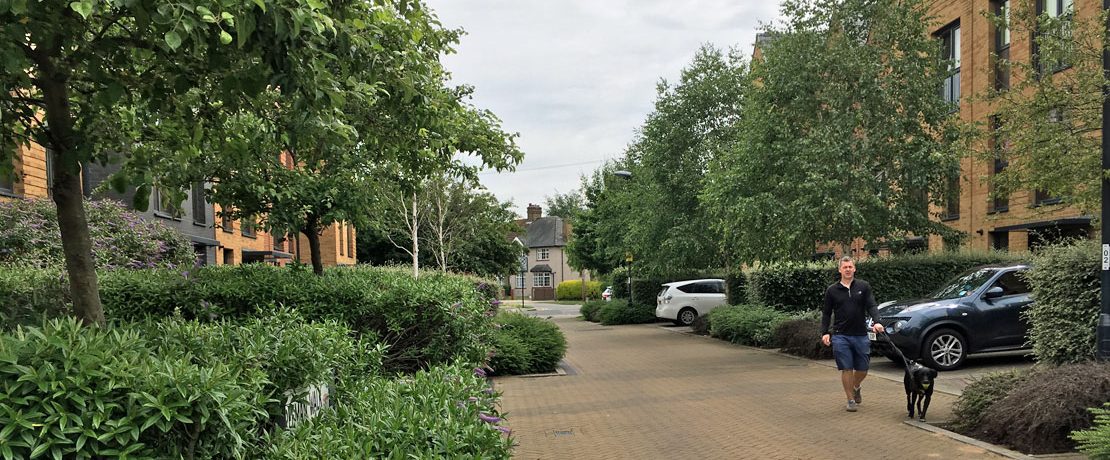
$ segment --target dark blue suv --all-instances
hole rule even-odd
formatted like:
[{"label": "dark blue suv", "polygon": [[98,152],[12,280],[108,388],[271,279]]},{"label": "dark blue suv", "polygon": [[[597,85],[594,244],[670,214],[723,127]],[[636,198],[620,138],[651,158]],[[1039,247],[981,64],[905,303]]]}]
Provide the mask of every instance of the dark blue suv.
[{"label": "dark blue suv", "polygon": [[[963,273],[942,286],[926,298],[879,304],[880,321],[886,327],[890,338],[908,359],[919,360],[930,367],[940,370],[953,370],[964,364],[969,353],[976,353],[1022,349],[1028,347],[1026,337],[1028,327],[1021,312],[1032,302],[1023,273],[1031,267],[1025,264],[981,266]],[[895,361],[900,359],[887,340],[871,333],[872,349]]]}]

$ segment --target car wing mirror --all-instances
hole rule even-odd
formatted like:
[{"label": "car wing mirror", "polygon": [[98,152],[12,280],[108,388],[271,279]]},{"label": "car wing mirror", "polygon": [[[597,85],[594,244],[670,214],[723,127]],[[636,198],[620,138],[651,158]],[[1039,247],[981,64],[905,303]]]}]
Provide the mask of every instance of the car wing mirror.
[{"label": "car wing mirror", "polygon": [[984,295],[984,299],[992,299],[997,298],[1002,296],[1004,292],[1003,287],[995,286],[988,289]]}]

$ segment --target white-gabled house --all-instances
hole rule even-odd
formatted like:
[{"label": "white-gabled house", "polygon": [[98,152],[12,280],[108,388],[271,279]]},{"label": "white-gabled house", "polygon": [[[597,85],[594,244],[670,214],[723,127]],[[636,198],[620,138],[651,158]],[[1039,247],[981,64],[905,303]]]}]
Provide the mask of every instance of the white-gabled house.
[{"label": "white-gabled house", "polygon": [[527,210],[527,218],[520,222],[525,232],[515,237],[527,251],[527,263],[521,268],[527,268],[526,272],[513,274],[509,278],[513,299],[527,298],[535,300],[555,300],[555,287],[561,282],[569,280],[591,281],[588,271],[578,271],[570,268],[565,250],[571,234],[571,225],[561,217],[555,216],[542,217],[542,207],[531,203]]}]

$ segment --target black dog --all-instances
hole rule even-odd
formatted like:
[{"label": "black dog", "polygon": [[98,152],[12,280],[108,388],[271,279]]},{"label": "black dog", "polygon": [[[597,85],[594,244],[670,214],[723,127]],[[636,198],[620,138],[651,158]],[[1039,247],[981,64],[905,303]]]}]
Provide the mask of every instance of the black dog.
[{"label": "black dog", "polygon": [[913,418],[915,413],[915,405],[920,421],[924,422],[934,388],[934,383],[939,371],[908,360],[905,368],[904,383],[907,401],[908,418]]}]

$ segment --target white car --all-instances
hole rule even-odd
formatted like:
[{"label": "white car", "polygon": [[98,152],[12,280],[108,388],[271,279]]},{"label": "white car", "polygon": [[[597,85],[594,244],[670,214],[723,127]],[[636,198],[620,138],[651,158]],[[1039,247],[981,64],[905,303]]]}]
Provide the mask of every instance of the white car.
[{"label": "white car", "polygon": [[611,301],[612,297],[612,286],[607,286],[601,295],[603,300],[606,301]]},{"label": "white car", "polygon": [[678,325],[689,326],[697,318],[720,306],[726,305],[725,281],[721,279],[701,279],[675,282],[663,284],[663,288],[657,297],[656,317],[673,321]]}]

